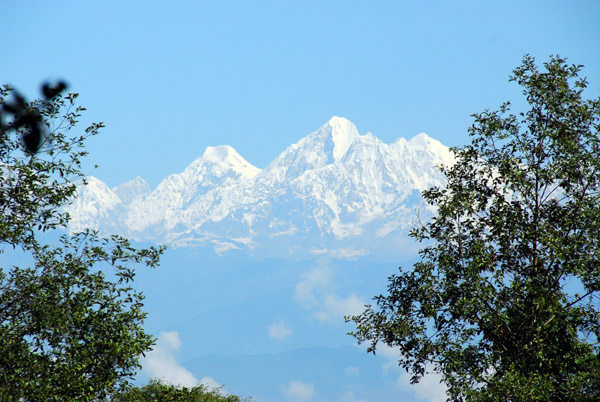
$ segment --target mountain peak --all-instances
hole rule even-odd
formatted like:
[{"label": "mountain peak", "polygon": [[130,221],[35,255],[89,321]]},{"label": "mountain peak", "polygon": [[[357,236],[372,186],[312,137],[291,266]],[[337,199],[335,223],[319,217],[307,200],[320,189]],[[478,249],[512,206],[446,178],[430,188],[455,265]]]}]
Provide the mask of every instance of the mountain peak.
[{"label": "mountain peak", "polygon": [[448,148],[443,145],[443,144],[436,140],[430,137],[425,133],[419,133],[408,141],[408,142],[413,148],[422,150],[431,149],[435,150],[444,149]]},{"label": "mountain peak", "polygon": [[426,133],[420,133],[412,138],[406,143],[414,150],[426,152],[430,153],[431,155],[435,155],[435,164],[442,164],[448,166],[454,163],[454,155],[447,147],[437,140],[428,136]]},{"label": "mountain peak", "polygon": [[211,146],[208,146],[202,155],[202,159],[207,162],[218,163],[224,162],[233,158],[241,158],[241,157],[234,148],[228,145],[220,145],[215,147]]},{"label": "mountain peak", "polygon": [[361,135],[349,120],[334,116],[318,129],[291,145],[262,171],[246,161],[229,145],[209,147],[181,173],[170,175],[151,192],[141,177],[111,190],[96,178],[89,178],[89,185],[83,188],[69,210],[72,217],[70,230],[91,227],[107,233],[124,233],[138,240],[166,243],[177,246],[212,246],[217,253],[237,249],[280,255],[292,253],[298,256],[327,253],[349,259],[366,252],[397,252],[396,241],[419,215],[422,202],[418,192],[433,186],[443,186],[444,176],[436,166],[450,164],[452,155],[442,144],[422,133],[408,141],[400,139],[389,146],[371,134]]},{"label": "mountain peak", "polygon": [[140,195],[146,194],[150,192],[150,188],[148,184],[144,179],[139,176],[132,180],[113,188],[112,190],[121,200],[123,202],[127,203],[132,201],[136,197]]},{"label": "mountain peak", "polygon": [[333,143],[333,159],[338,160],[342,158],[352,144],[359,136],[356,126],[350,121],[342,117],[333,116],[321,129],[325,128],[330,130],[331,139]]},{"label": "mountain peak", "polygon": [[336,116],[332,116],[326,124],[327,125],[333,126],[346,125],[350,125],[354,126],[354,124],[349,120],[343,117]]},{"label": "mountain peak", "polygon": [[423,132],[416,135],[408,141],[413,147],[415,147],[426,148],[427,146],[433,139],[426,134],[426,133]]},{"label": "mountain peak", "polygon": [[211,146],[207,147],[202,156],[196,162],[201,165],[207,163],[224,167],[224,168],[231,169],[240,174],[251,177],[255,176],[260,170],[260,169],[254,166],[247,161],[232,147],[227,145],[214,146],[216,147]]}]

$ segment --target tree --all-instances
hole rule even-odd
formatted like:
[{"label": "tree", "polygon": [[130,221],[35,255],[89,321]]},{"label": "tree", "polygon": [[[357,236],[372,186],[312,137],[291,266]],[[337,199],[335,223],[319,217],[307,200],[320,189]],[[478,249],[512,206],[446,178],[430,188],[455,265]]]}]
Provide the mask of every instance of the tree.
[{"label": "tree", "polygon": [[152,402],[156,401],[169,402],[250,402],[250,399],[243,399],[234,395],[223,395],[218,389],[214,390],[208,390],[205,386],[201,385],[193,387],[178,387],[171,385],[162,383],[157,380],[151,380],[148,384],[140,388],[136,387],[116,396],[112,402]]},{"label": "tree", "polygon": [[[76,94],[61,95],[64,86],[53,87],[44,86],[45,99],[28,103],[8,86],[0,87],[0,237],[1,253],[12,247],[11,256],[30,262],[24,266],[0,267],[0,400],[42,401],[100,400],[124,387],[139,367],[138,358],[153,345],[153,338],[142,329],[141,325],[146,315],[142,310],[143,295],[131,287],[135,272],[127,263],[144,263],[152,267],[157,265],[163,248],[136,249],[125,239],[120,237],[100,238],[96,232],[88,231],[71,235],[63,234],[57,242],[43,244],[39,235],[66,227],[69,217],[63,208],[75,194],[77,183],[82,180],[81,159],[87,154],[83,149],[85,141],[103,127],[103,123],[94,123],[77,136],[71,132],[85,108],[75,106]],[[11,95],[16,99],[9,103]]]},{"label": "tree", "polygon": [[413,230],[410,235],[425,244],[412,271],[402,270],[389,278],[388,294],[375,297],[377,307],[369,306],[361,315],[350,318],[357,324],[353,334],[359,342],[369,342],[369,352],[375,353],[378,343],[398,348],[400,365],[412,374],[412,383],[418,382],[428,369],[440,373],[451,401],[600,400],[600,136],[600,100],[586,100],[583,95],[587,82],[579,76],[582,66],[568,65],[565,59],[553,55],[545,65],[545,71],[539,71],[532,57],[526,56],[509,79],[520,84],[530,110],[516,115],[510,114],[510,103],[503,104],[499,111],[487,111],[473,115],[474,123],[469,130],[472,144],[455,150],[455,165],[442,167],[448,185],[423,192],[424,199],[437,208],[437,215],[427,224]]}]

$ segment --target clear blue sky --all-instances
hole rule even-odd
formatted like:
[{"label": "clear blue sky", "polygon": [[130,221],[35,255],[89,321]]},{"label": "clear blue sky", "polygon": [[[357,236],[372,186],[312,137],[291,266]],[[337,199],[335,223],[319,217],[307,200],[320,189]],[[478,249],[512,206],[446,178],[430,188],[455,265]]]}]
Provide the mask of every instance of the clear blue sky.
[{"label": "clear blue sky", "polygon": [[209,145],[230,144],[251,163],[263,168],[287,146],[324,124],[333,114],[353,120],[362,134],[370,131],[387,142],[425,132],[448,145],[465,144],[472,113],[496,107],[504,100],[518,100],[517,85],[507,83],[507,77],[526,52],[541,62],[556,53],[584,66],[590,83],[589,96],[600,96],[600,1],[592,1],[278,1],[3,1],[1,5],[0,82],[12,84],[30,98],[38,95],[38,84],[46,79],[65,78],[88,109],[87,119],[107,123],[101,136],[89,142],[90,163],[102,166],[91,173],[113,186],[140,175],[154,186],[169,173],[180,172]]}]

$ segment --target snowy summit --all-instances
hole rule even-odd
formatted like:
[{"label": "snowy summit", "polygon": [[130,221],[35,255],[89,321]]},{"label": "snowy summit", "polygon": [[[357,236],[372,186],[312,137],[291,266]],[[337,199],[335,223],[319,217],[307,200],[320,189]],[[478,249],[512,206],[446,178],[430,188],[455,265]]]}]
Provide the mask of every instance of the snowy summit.
[{"label": "snowy summit", "polygon": [[152,191],[140,176],[111,190],[98,179],[89,177],[89,186],[80,186],[77,200],[68,208],[72,219],[69,230],[76,231],[91,227],[106,233],[119,233],[135,239],[179,246],[209,246],[219,253],[237,249],[256,254],[316,255],[355,256],[375,252],[393,255],[397,250],[398,241],[417,220],[432,213],[420,198],[420,192],[430,187],[444,185],[444,178],[437,166],[452,164],[453,156],[446,146],[422,133],[408,141],[401,138],[387,145],[372,134],[361,135],[353,123],[343,117],[333,117],[319,129],[291,145],[262,170],[252,165],[228,145],[209,147],[181,173],[169,175]]}]

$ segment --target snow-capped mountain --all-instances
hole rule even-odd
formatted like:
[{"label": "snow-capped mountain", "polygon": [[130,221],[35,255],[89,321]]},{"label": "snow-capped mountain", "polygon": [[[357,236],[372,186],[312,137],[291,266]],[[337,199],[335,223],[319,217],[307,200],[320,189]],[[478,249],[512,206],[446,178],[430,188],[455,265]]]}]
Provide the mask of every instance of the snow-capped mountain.
[{"label": "snow-capped mountain", "polygon": [[333,117],[329,122],[288,148],[262,170],[250,164],[230,146],[210,147],[181,173],[169,175],[152,191],[141,177],[111,189],[96,178],[88,178],[88,185],[80,187],[78,197],[69,208],[71,232],[91,227],[106,233],[119,233],[134,239],[180,246],[211,245],[218,254],[235,248],[266,255],[278,254],[315,255],[323,254],[335,257],[350,258],[374,252],[400,254],[399,241],[417,221],[430,216],[431,210],[421,201],[420,192],[432,186],[443,185],[444,179],[437,166],[451,164],[454,158],[448,148],[423,133],[407,141],[401,138],[391,144],[386,144],[370,133],[360,136],[354,124],[344,118]]}]

